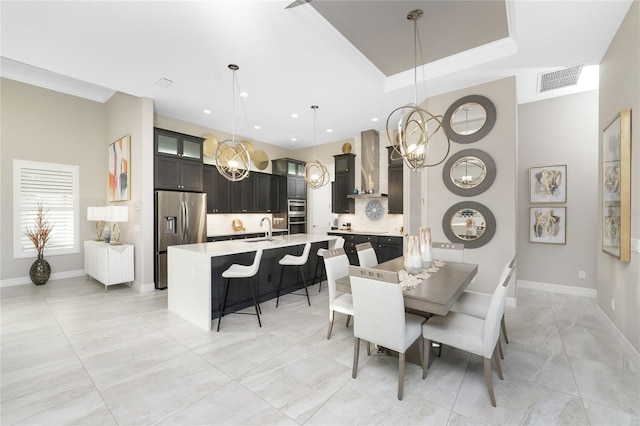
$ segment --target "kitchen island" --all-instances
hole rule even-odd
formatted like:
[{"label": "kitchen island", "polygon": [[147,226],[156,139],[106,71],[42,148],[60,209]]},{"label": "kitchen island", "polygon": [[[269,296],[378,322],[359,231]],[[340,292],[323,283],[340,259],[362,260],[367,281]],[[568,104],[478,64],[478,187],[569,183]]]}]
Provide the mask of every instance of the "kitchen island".
[{"label": "kitchen island", "polygon": [[[312,283],[317,257],[315,253],[319,247],[327,248],[337,237],[328,235],[295,234],[277,237],[270,241],[259,239],[247,239],[175,246],[168,247],[168,309],[203,329],[210,331],[213,319],[217,318],[223,285],[221,273],[233,263],[250,264],[257,249],[263,249],[263,255],[257,279],[259,303],[275,297],[275,290],[281,272],[277,261],[286,254],[300,255],[304,246],[307,242],[313,243],[305,273],[308,285]],[[230,289],[227,310],[238,310],[252,305],[248,286],[242,285],[235,288],[246,288],[246,292],[232,294]],[[295,268],[288,268],[284,271],[281,294],[293,291],[303,286],[301,278]]]}]

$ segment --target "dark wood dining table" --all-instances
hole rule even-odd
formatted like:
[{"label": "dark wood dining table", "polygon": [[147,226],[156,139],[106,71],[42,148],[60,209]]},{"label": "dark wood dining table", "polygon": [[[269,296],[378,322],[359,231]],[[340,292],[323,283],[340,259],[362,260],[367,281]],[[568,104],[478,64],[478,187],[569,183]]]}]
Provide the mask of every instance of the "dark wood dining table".
[{"label": "dark wood dining table", "polygon": [[[478,272],[478,264],[447,261],[435,272],[431,273],[430,277],[412,288],[403,291],[405,307],[407,310],[445,316]],[[377,265],[370,269],[377,269],[387,271],[398,272],[404,269],[404,257],[399,257]],[[349,276],[336,279],[336,287],[338,291],[345,293],[351,293],[350,281]],[[431,267],[431,262],[422,265],[426,268]]]}]

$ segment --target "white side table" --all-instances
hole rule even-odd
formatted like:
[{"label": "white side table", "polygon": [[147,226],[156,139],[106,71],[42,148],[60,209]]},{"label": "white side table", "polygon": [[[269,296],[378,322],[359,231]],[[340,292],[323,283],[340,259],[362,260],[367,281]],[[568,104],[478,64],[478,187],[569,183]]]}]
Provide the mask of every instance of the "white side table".
[{"label": "white side table", "polygon": [[134,279],[134,245],[122,243],[124,244],[113,245],[99,241],[85,241],[84,246],[85,252],[84,256],[85,270],[88,276],[92,277],[105,285],[105,292],[107,292],[107,286],[122,283],[128,283],[131,287],[131,283]]}]

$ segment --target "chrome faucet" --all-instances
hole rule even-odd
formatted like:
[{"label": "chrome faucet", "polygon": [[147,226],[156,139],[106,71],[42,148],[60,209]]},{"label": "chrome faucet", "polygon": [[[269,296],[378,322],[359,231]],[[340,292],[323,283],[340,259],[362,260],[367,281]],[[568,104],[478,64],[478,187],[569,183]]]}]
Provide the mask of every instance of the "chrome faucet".
[{"label": "chrome faucet", "polygon": [[272,222],[270,218],[266,216],[262,218],[260,222],[260,226],[262,227],[264,221],[266,220],[268,223],[268,229],[265,236],[268,241],[272,241],[273,240],[272,233]]}]

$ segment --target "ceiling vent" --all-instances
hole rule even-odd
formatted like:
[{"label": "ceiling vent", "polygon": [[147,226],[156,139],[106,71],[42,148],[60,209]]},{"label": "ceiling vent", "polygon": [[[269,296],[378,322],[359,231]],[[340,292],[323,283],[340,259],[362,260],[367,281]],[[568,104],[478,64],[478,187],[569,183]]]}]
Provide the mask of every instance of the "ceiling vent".
[{"label": "ceiling vent", "polygon": [[542,73],[538,75],[538,94],[546,91],[553,90],[577,84],[584,64],[573,66],[546,73]]},{"label": "ceiling vent", "polygon": [[167,88],[173,84],[173,81],[165,78],[161,78],[154,84],[157,86],[163,88]]}]

